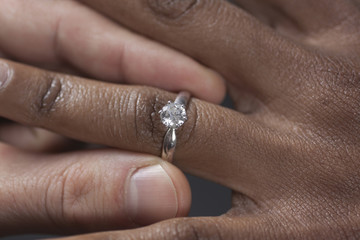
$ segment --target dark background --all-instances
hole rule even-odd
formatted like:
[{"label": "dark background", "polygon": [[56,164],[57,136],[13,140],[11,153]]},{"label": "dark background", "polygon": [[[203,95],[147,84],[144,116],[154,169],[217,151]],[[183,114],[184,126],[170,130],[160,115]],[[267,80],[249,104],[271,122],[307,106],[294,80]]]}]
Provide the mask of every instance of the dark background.
[{"label": "dark background", "polygon": [[[190,211],[189,216],[217,216],[222,214],[229,210],[231,206],[231,190],[215,183],[193,176],[187,175],[188,180],[189,180],[192,192],[192,206]],[[0,238],[2,240],[30,240],[34,239],[47,238],[52,237],[48,235],[24,235],[22,236],[14,236],[10,237]],[[224,101],[223,106],[229,107],[233,107],[231,101],[228,96]]]}]

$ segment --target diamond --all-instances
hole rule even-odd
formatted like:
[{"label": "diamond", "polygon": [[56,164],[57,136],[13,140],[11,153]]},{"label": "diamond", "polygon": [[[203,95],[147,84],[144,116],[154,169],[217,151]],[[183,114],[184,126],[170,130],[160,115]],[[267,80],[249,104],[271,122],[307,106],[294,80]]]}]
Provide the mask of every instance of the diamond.
[{"label": "diamond", "polygon": [[171,102],[169,101],[167,105],[166,105],[159,111],[161,120],[164,125],[170,128],[174,128],[174,129],[178,128],[183,125],[187,118],[185,106],[181,104],[175,102]]}]

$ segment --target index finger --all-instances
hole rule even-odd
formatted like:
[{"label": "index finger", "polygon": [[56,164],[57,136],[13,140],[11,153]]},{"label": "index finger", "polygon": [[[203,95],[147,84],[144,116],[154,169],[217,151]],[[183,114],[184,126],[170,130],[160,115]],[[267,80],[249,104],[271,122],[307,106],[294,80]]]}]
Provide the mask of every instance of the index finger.
[{"label": "index finger", "polygon": [[12,0],[8,1],[1,1],[0,16],[0,50],[6,50],[7,55],[22,62],[55,68],[65,62],[96,79],[114,82],[125,82],[133,84],[142,84],[161,88],[171,91],[188,90],[198,97],[208,101],[220,103],[225,93],[225,85],[220,75],[196,62],[192,59],[174,50],[129,31],[86,6],[74,1],[20,0]]},{"label": "index finger", "polygon": [[264,25],[248,13],[226,1],[220,0],[176,0],[171,2],[163,0],[126,0],[122,1],[106,0],[102,1],[92,0],[80,0],[85,4],[89,5],[120,23],[138,32],[157,40],[191,56],[220,73],[237,87],[248,90],[261,100],[265,97],[279,95],[287,84],[281,77],[285,71],[292,72],[299,62],[300,58],[308,55],[300,54],[304,51],[295,44],[278,34],[268,26]]}]

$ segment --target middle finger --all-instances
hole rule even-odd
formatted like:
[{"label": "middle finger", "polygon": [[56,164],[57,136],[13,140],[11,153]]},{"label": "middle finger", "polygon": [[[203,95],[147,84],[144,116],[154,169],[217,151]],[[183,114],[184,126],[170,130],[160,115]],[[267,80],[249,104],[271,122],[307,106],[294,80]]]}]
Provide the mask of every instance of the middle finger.
[{"label": "middle finger", "polygon": [[216,70],[239,87],[249,89],[256,95],[261,97],[270,95],[271,96],[281,93],[288,82],[283,82],[288,78],[280,78],[287,72],[292,73],[295,67],[301,66],[298,61],[306,56],[302,49],[278,35],[268,26],[261,23],[255,18],[243,10],[225,1],[218,0],[214,1],[202,0],[195,1],[191,0],[183,1],[167,1],[155,0],[151,1],[139,0],[118,1],[108,0],[102,1],[88,0],[81,1],[91,6],[124,25],[141,33],[182,51]]}]

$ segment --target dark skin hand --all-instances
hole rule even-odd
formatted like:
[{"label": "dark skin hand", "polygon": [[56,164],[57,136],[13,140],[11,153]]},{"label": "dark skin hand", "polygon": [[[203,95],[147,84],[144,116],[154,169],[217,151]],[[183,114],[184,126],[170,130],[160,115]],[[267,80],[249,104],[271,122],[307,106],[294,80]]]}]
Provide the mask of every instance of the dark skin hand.
[{"label": "dark skin hand", "polygon": [[[227,110],[194,99],[190,105],[189,120],[182,129],[174,163],[182,169],[191,173],[220,183],[233,189],[233,208],[227,213],[218,217],[173,219],[140,229],[79,236],[70,239],[358,239],[360,235],[360,170],[360,117],[360,2],[353,0],[309,0],[299,1],[277,0],[237,1],[238,6],[219,0],[188,0],[184,1],[146,0],[99,1],[95,0],[82,0],[83,3],[90,6],[124,26],[183,52],[222,74],[226,79],[237,111]],[[155,117],[149,124],[152,128],[140,128],[136,135],[142,143],[132,147],[110,138],[98,138],[99,142],[123,148],[157,154],[161,140],[159,120]],[[161,106],[156,104],[145,109],[150,115]],[[140,103],[148,104],[153,98],[142,97]],[[147,141],[150,136],[154,141]],[[65,130],[61,133],[70,134]]]}]

